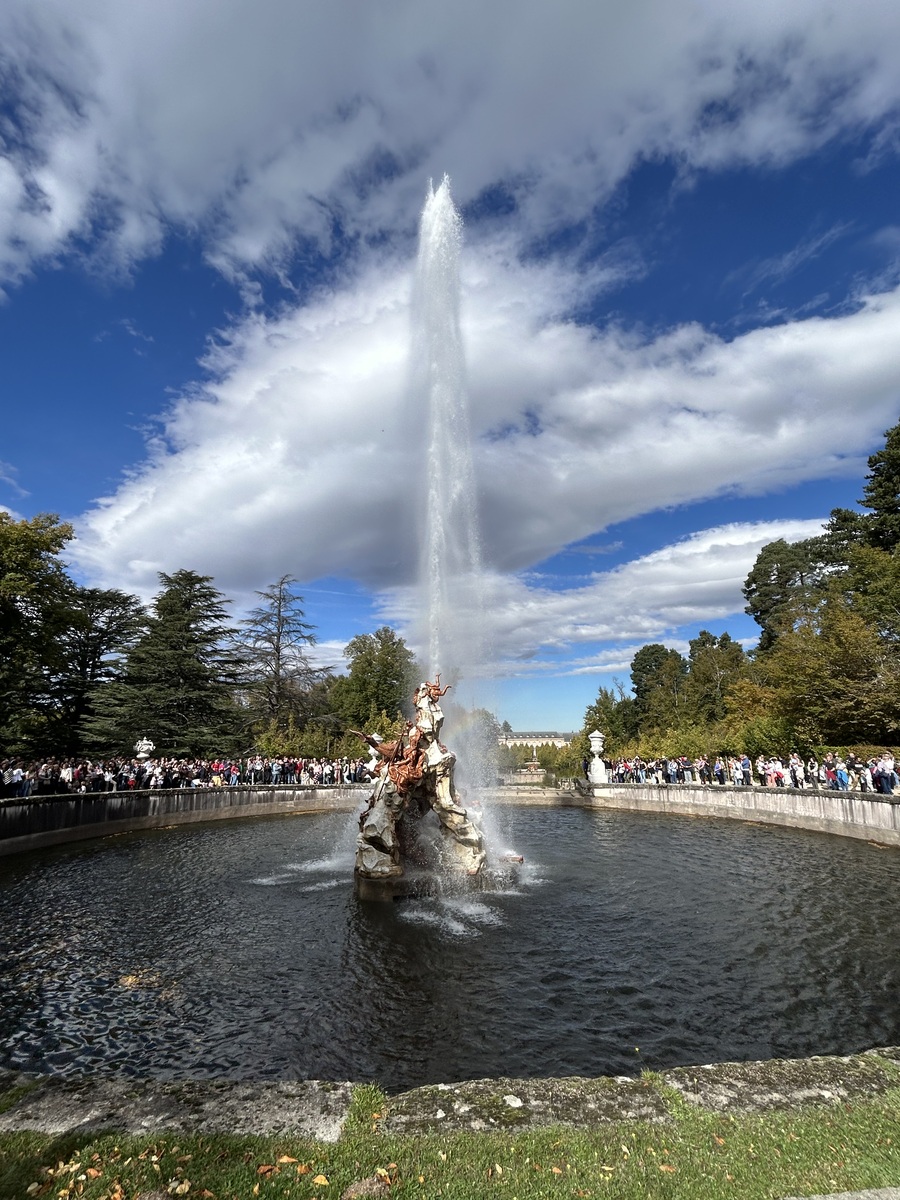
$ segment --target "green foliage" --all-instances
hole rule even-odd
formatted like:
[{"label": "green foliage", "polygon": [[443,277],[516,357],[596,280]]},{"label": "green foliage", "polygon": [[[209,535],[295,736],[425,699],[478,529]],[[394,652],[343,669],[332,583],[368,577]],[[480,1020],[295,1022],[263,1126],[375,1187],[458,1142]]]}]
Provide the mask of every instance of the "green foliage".
[{"label": "green foliage", "polygon": [[286,574],[256,594],[262,602],[242,620],[238,642],[243,660],[244,710],[248,729],[259,744],[290,746],[312,713],[307,698],[312,685],[321,674],[310,666],[308,651],[315,643],[314,627],[306,621],[302,607],[303,598],[292,589],[297,580]]},{"label": "green foliage", "polygon": [[728,687],[741,678],[747,668],[746,657],[741,646],[726,633],[717,637],[704,629],[689,644],[689,674],[686,691],[687,708],[692,719],[708,723],[720,721],[726,713],[725,696]]},{"label": "green foliage", "polygon": [[791,627],[798,607],[812,603],[829,565],[822,560],[822,547],[819,538],[792,543],[779,539],[762,547],[744,585],[743,592],[747,603],[745,611],[753,617],[762,630],[759,642],[760,652],[772,648],[780,634]]},{"label": "green foliage", "polygon": [[799,739],[807,743],[846,744],[856,741],[889,741],[900,733],[900,655],[896,646],[879,636],[878,630],[850,605],[845,597],[834,588],[814,619],[803,620],[796,629],[783,634],[763,664],[769,686],[773,689],[773,711],[789,723]]},{"label": "green foliage", "polygon": [[159,574],[163,589],[155,599],[145,633],[128,652],[121,676],[101,689],[95,698],[95,715],[86,723],[92,744],[101,749],[128,753],[139,736],[149,735],[160,753],[168,755],[209,754],[239,750],[234,692],[239,679],[239,660],[233,648],[231,627],[226,623],[225,598],[212,585],[211,578],[182,569],[171,575]]},{"label": "green foliage", "polygon": [[595,730],[603,732],[606,738],[606,754],[617,754],[626,743],[637,731],[638,722],[637,718],[638,710],[635,700],[624,696],[620,687],[618,694],[611,689],[600,687],[596,700],[586,708],[583,731],[577,746],[573,746],[573,751],[579,758],[579,774],[581,760],[589,755],[588,735]]},{"label": "green foliage", "polygon": [[115,679],[122,666],[124,656],[145,628],[147,615],[138,598],[119,590],[84,588],[72,585],[67,592],[63,626],[57,640],[60,661],[58,674],[54,681],[56,701],[50,733],[54,754],[75,755],[84,742],[85,726],[93,714],[93,700],[103,685]]},{"label": "green foliage", "polygon": [[52,514],[41,514],[29,520],[16,521],[7,512],[0,512],[0,754],[29,754],[51,749],[55,712],[54,681],[66,667],[59,640],[66,627],[67,600],[71,585],[58,555],[73,535],[72,527]]},{"label": "green foliage", "polygon": [[687,702],[688,663],[679,652],[657,643],[642,646],[633,659],[631,673],[634,696],[634,711],[638,727],[644,729],[652,728],[660,730],[675,727],[683,716]]},{"label": "green foliage", "polygon": [[362,729],[382,712],[394,715],[411,712],[411,697],[417,685],[419,670],[412,653],[391,627],[383,626],[371,634],[361,634],[351,640],[343,652],[349,663],[348,674],[335,680],[330,697],[333,710],[347,725]]},{"label": "green foliage", "polygon": [[865,541],[873,548],[892,553],[900,546],[900,422],[885,432],[885,446],[868,459],[869,470],[861,504],[873,512],[866,522]]}]

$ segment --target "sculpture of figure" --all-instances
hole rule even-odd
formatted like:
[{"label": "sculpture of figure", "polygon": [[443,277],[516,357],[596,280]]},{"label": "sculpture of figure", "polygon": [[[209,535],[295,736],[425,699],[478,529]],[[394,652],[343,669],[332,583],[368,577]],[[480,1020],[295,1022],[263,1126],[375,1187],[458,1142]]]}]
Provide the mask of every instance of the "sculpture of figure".
[{"label": "sculpture of figure", "polygon": [[403,844],[398,828],[432,810],[437,816],[456,865],[470,875],[478,875],[485,859],[483,834],[461,803],[453,781],[454,754],[438,740],[445,717],[438,701],[449,689],[449,685],[441,688],[439,674],[435,682],[425,681],[414,693],[415,719],[395,742],[380,742],[372,735],[353,731],[371,746],[382,759],[375,787],[366,810],[361,814],[356,856],[356,873],[368,879],[389,879],[403,874]]}]

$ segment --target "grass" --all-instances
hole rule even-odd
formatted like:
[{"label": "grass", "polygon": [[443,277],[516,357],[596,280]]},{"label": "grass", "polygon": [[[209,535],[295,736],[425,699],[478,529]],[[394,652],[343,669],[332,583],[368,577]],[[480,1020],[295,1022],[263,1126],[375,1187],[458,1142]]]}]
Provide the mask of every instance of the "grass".
[{"label": "grass", "polygon": [[459,1200],[545,1200],[549,1197],[665,1198],[767,1200],[779,1197],[891,1186],[900,1183],[900,1087],[874,1098],[843,1105],[737,1117],[702,1112],[673,1099],[670,1120],[655,1124],[630,1122],[590,1131],[559,1128],[541,1131],[396,1137],[379,1132],[385,1099],[374,1087],[359,1087],[341,1141],[330,1146],[289,1136],[273,1138],[171,1134],[137,1137],[96,1133],[58,1138],[28,1133],[0,1134],[0,1199],[48,1196],[64,1200],[130,1200],[147,1192],[222,1200],[338,1198],[349,1184],[377,1174],[391,1183],[385,1194],[392,1198]]}]

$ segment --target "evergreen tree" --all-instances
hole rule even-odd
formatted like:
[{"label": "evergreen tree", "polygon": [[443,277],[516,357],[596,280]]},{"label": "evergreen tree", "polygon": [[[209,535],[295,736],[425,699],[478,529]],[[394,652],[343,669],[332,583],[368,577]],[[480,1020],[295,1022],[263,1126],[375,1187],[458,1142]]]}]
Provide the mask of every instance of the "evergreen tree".
[{"label": "evergreen tree", "polygon": [[245,682],[249,722],[253,727],[266,730],[269,737],[285,733],[291,725],[301,728],[309,714],[303,699],[320,673],[311,668],[307,651],[316,641],[313,626],[304,619],[303,598],[293,590],[296,579],[286,575],[256,594],[263,602],[243,619],[240,638],[245,666]]},{"label": "evergreen tree", "polygon": [[114,679],[121,668],[124,656],[146,625],[146,613],[138,598],[116,589],[83,588],[73,584],[68,592],[63,625],[58,638],[59,666],[54,685],[56,700],[53,740],[55,753],[71,755],[80,751],[84,736],[84,723],[91,714],[93,698],[102,685]]},{"label": "evergreen tree", "polygon": [[211,754],[236,750],[233,690],[239,679],[239,661],[232,644],[233,631],[226,622],[226,599],[212,585],[211,577],[181,569],[171,575],[159,573],[162,590],[154,600],[146,631],[128,653],[121,677],[97,692],[94,715],[87,723],[90,740],[97,748],[129,753],[138,737],[149,736],[161,755]]},{"label": "evergreen tree", "polygon": [[641,648],[632,661],[631,675],[634,694],[634,705],[638,726],[642,733],[650,729],[664,730],[675,726],[685,707],[688,664],[684,657],[675,650],[654,642]]},{"label": "evergreen tree", "polygon": [[823,545],[820,537],[792,543],[779,539],[762,547],[744,584],[743,593],[747,602],[745,610],[760,626],[762,631],[759,641],[759,651],[766,651],[774,645],[780,633],[790,627],[798,606],[811,601],[817,594],[831,564],[823,560]]},{"label": "evergreen tree", "polygon": [[900,422],[885,432],[885,446],[868,459],[869,470],[861,503],[863,507],[871,510],[872,514],[866,521],[866,541],[871,547],[892,553],[900,544]]},{"label": "evergreen tree", "polygon": [[623,695],[620,685],[617,691],[601,686],[594,702],[586,708],[584,721],[583,732],[573,743],[574,750],[582,758],[589,754],[588,735],[596,730],[605,734],[605,753],[617,754],[622,747],[637,731],[634,699]]}]

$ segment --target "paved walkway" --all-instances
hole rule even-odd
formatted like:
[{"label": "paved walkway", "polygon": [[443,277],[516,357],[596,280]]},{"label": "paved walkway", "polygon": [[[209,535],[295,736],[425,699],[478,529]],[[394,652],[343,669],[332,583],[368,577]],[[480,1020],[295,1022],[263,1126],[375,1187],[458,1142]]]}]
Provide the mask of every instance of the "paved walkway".
[{"label": "paved walkway", "polygon": [[809,1197],[787,1197],[783,1200],[900,1200],[900,1188],[888,1187],[890,1188],[829,1194]]}]

